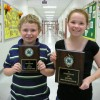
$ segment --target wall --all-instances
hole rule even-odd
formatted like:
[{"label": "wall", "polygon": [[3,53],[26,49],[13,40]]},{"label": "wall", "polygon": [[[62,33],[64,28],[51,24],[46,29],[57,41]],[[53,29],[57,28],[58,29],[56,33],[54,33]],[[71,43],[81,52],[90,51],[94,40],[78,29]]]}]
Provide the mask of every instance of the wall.
[{"label": "wall", "polygon": [[[3,32],[4,33],[2,28],[2,37],[3,39],[1,43],[0,41],[0,71],[3,67],[3,64],[7,55],[9,50],[11,46],[18,42],[18,41],[20,37],[15,38],[6,40],[4,40],[4,36]],[[9,4],[16,8],[17,9],[21,10],[23,12],[23,16],[31,12],[32,13],[38,16],[40,19],[41,21],[41,19],[34,9],[30,8],[28,8],[27,4],[27,0],[13,0],[14,1],[10,0],[1,0],[4,1]],[[18,2],[20,1],[20,3]]]},{"label": "wall", "polygon": [[[67,16],[67,15],[70,11],[71,10],[75,8],[81,8],[85,7],[85,6],[93,1],[93,0],[72,0],[74,1],[70,1],[72,2],[67,6],[65,11],[64,12],[60,17],[58,21],[59,22],[60,30],[62,29],[61,23],[62,25],[61,20],[63,20],[64,23],[66,21],[64,21]],[[99,40],[100,36],[100,32],[99,34],[100,30],[100,26],[99,21],[100,23],[100,18],[98,16],[98,8],[97,11],[97,23],[96,27],[97,25],[96,32],[96,41],[100,47],[100,38]],[[67,35],[69,38],[70,35],[68,31]],[[66,30],[64,28],[63,26],[63,30]],[[96,1],[98,0],[95,0]],[[82,4],[82,5],[81,6],[81,4]],[[99,12],[100,14],[100,11]],[[63,17],[62,18],[62,16],[63,16]]]}]

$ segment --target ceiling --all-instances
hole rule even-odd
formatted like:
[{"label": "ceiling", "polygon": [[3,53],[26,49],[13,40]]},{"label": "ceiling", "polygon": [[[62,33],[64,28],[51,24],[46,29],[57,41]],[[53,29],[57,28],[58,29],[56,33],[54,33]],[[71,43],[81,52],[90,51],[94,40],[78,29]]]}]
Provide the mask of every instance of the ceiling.
[{"label": "ceiling", "polygon": [[[14,4],[18,5],[19,6],[23,6],[27,4],[29,6],[27,7],[33,8],[42,19],[43,20],[50,20],[48,21],[53,20],[54,21],[58,19],[60,16],[70,4],[73,0],[6,0],[13,3]],[[52,13],[53,16],[54,14],[53,19],[46,19],[46,14],[44,12],[47,11],[55,11],[55,12],[53,15]],[[44,9],[43,6],[56,6],[56,9],[52,9],[54,8],[51,9],[50,8],[48,9]],[[47,1],[47,4],[43,4],[42,1]],[[50,15],[52,15],[50,13],[47,14]]]},{"label": "ceiling", "polygon": [[[43,20],[49,20],[51,19],[46,19],[46,14],[44,12],[48,10],[49,11],[54,11],[56,12],[52,15],[55,15],[52,17],[54,18],[50,20],[57,20],[59,17],[64,11],[70,3],[71,2],[73,1],[71,0],[27,0],[28,7],[34,8],[35,10]],[[43,6],[54,6],[58,7],[55,9],[51,8],[53,9],[50,8],[48,9],[44,9]],[[47,1],[47,4],[42,4],[42,1]],[[51,15],[49,12],[48,15]]]}]

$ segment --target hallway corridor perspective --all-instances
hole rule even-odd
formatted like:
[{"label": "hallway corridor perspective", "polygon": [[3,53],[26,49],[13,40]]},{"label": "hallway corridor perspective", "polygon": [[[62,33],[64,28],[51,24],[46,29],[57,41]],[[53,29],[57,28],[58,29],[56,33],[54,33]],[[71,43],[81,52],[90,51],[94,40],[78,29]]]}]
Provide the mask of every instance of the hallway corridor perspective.
[{"label": "hallway corridor perspective", "polygon": [[[12,77],[9,77],[5,76],[1,71],[0,76],[0,100],[10,100],[10,86],[12,79]],[[62,39],[64,37],[60,37],[62,36],[56,34],[51,30],[47,31],[49,32],[45,32],[47,33],[39,36],[39,40],[40,42],[45,44],[49,46],[51,48],[51,52],[55,51],[55,42],[58,40]],[[49,87],[50,87],[50,100],[56,100],[55,97],[56,99],[56,95],[58,83],[55,83],[55,75],[52,76],[47,78],[47,82]],[[100,79],[99,79],[93,82],[93,100],[100,100],[100,85],[99,87],[100,83]],[[92,70],[92,74],[95,70],[95,69],[94,67]],[[67,98],[66,100],[68,100]]]}]

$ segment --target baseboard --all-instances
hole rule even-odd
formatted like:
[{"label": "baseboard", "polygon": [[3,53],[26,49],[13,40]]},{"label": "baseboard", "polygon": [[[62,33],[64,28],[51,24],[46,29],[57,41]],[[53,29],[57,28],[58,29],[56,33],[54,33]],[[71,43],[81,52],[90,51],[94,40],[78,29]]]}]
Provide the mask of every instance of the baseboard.
[{"label": "baseboard", "polygon": [[96,72],[97,69],[93,64],[93,68]]},{"label": "baseboard", "polygon": [[0,75],[2,73],[3,69],[0,69]]}]

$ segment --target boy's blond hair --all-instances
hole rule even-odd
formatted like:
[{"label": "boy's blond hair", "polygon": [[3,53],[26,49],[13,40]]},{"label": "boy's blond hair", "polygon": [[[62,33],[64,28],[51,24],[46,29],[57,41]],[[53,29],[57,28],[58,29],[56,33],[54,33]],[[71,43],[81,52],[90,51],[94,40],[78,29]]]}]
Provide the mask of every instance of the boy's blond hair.
[{"label": "boy's blond hair", "polygon": [[20,19],[19,26],[18,25],[19,32],[21,30],[21,26],[25,23],[30,23],[30,24],[34,23],[38,25],[38,29],[40,33],[41,29],[41,27],[39,19],[36,15],[30,14],[29,14],[25,16]]}]

